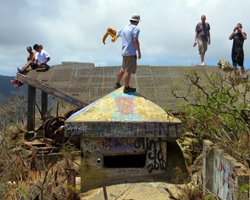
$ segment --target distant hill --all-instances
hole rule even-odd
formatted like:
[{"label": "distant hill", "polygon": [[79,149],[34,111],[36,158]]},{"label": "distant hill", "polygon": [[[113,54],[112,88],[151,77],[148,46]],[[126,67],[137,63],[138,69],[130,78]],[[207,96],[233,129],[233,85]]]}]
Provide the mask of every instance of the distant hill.
[{"label": "distant hill", "polygon": [[10,81],[16,77],[6,76],[4,76],[0,75],[0,100],[6,100],[7,98],[21,94],[26,94],[27,92],[27,87],[28,86],[24,85],[18,88],[14,88],[11,83]]}]

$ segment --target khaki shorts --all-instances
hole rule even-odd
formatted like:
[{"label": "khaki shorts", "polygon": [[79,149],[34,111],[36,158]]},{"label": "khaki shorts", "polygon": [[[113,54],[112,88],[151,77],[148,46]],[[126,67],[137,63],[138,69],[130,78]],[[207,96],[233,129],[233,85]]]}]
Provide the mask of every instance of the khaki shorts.
[{"label": "khaki shorts", "polygon": [[205,54],[205,53],[207,50],[207,46],[208,42],[201,39],[198,39],[198,48],[199,54]]},{"label": "khaki shorts", "polygon": [[123,71],[130,73],[135,74],[137,65],[137,57],[135,56],[123,56],[122,65],[122,67],[121,67]]}]

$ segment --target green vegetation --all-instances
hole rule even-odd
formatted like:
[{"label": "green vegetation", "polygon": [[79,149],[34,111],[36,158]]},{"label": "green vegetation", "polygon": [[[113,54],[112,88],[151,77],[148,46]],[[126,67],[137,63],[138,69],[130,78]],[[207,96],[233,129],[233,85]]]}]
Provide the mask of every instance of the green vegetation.
[{"label": "green vegetation", "polygon": [[196,138],[195,143],[200,142],[204,139],[208,139],[217,144],[221,145],[226,151],[248,167],[250,167],[250,121],[249,115],[250,113],[250,85],[248,81],[239,78],[233,73],[227,73],[220,71],[216,71],[212,73],[208,73],[205,69],[200,71],[192,71],[185,76],[189,84],[188,91],[185,96],[179,96],[177,86],[172,92],[180,101],[180,112],[184,125],[185,132],[191,132]]},{"label": "green vegetation", "polygon": [[[249,168],[250,166],[250,81],[242,79],[232,72],[216,71],[208,73],[205,68],[202,70],[193,70],[186,74],[186,78],[185,82],[187,86],[186,95],[181,95],[178,88],[182,86],[176,86],[171,90],[174,96],[179,99],[179,116],[182,120],[185,134],[181,141],[182,146],[184,146],[184,153],[188,154],[187,164],[197,169],[196,164],[201,165],[199,156],[202,152],[202,143],[204,139],[207,139],[218,145],[228,153]],[[249,184],[248,185],[240,186],[239,191],[245,191],[249,188]],[[211,194],[210,194],[203,198],[208,199],[217,199]],[[192,190],[187,190],[187,193],[193,194]],[[201,183],[198,183],[197,188],[199,188]]]}]

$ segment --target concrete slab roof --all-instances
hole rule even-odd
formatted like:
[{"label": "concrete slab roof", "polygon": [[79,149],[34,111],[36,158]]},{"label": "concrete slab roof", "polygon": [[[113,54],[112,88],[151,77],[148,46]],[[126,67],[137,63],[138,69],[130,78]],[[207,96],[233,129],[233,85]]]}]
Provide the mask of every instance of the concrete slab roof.
[{"label": "concrete slab roof", "polygon": [[[38,72],[34,70],[30,71],[26,76],[17,73],[17,79],[26,83],[47,93],[61,98],[73,104],[83,107],[108,94],[114,90],[114,84],[116,80],[116,75],[121,66],[96,67],[91,63],[64,62],[60,65],[52,66],[50,70],[45,72]],[[180,92],[185,94],[189,85],[184,75],[189,71],[194,69],[197,70],[204,70],[208,72],[217,71],[218,67],[198,66],[191,67],[149,66],[143,65],[145,66],[138,66],[136,74],[132,76],[131,83],[131,87],[136,87],[139,94],[152,101],[164,109],[166,108],[170,111],[175,111],[176,107],[176,99],[171,92],[171,88],[176,85],[180,85]]]}]

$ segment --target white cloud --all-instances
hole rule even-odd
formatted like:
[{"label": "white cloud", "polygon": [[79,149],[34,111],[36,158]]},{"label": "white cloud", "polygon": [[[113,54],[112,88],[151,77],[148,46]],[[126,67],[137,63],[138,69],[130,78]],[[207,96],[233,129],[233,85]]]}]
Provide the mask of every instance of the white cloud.
[{"label": "white cloud", "polygon": [[[249,0],[240,0],[236,2],[229,2],[225,0],[212,0],[208,1],[194,0],[158,0],[154,1],[148,0],[129,0],[125,1],[109,0],[56,0],[52,1],[48,0],[39,1],[27,0],[21,1],[15,0],[1,1],[0,14],[2,21],[0,28],[1,37],[0,38],[0,74],[9,75],[15,75],[16,69],[25,63],[26,57],[26,46],[41,43],[51,56],[51,64],[58,64],[64,61],[93,62],[97,65],[120,65],[121,60],[120,51],[121,42],[120,40],[115,43],[111,43],[108,38],[106,46],[102,44],[102,37],[107,27],[111,26],[118,29],[122,27],[129,22],[130,16],[135,13],[140,14],[142,20],[139,26],[141,30],[140,39],[142,51],[142,58],[138,64],[153,65],[188,65],[199,62],[199,56],[196,48],[192,47],[194,36],[195,25],[200,21],[200,15],[205,14],[211,26],[211,31],[212,41],[206,56],[207,64],[216,65],[218,60],[222,58],[230,60],[232,41],[228,41],[228,37],[236,23],[242,22],[245,32],[250,34],[249,17],[249,13],[247,9],[250,5]],[[245,65],[250,66],[250,46],[247,39],[244,46],[245,54]]]}]

